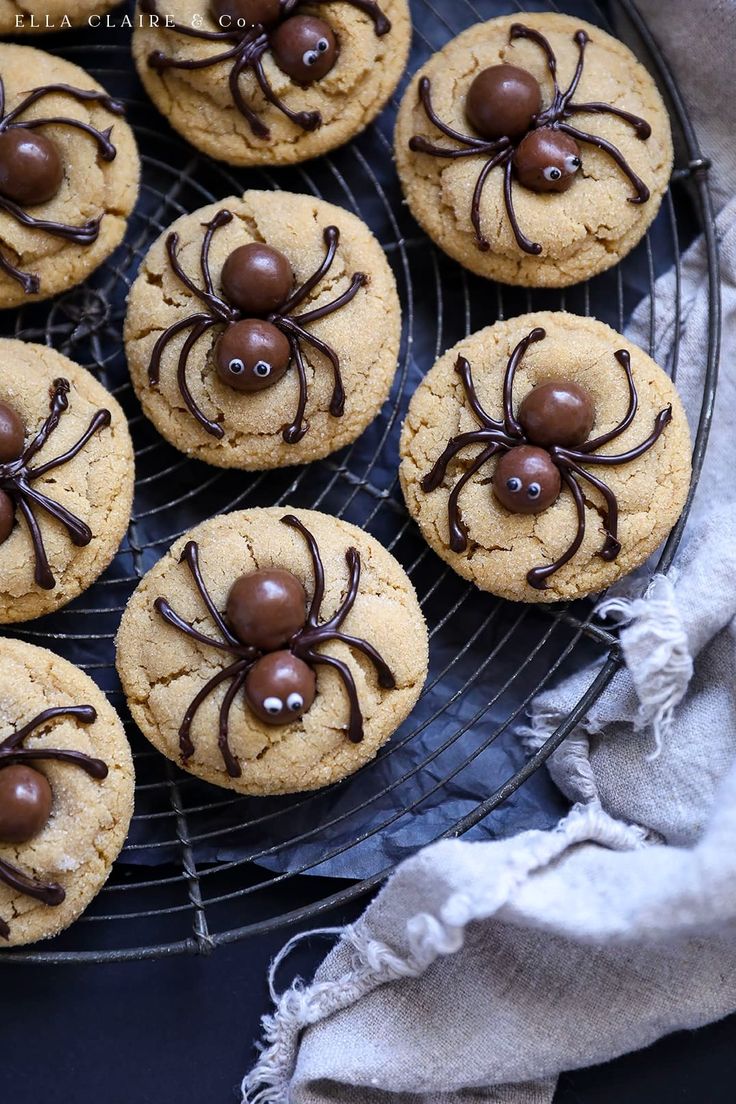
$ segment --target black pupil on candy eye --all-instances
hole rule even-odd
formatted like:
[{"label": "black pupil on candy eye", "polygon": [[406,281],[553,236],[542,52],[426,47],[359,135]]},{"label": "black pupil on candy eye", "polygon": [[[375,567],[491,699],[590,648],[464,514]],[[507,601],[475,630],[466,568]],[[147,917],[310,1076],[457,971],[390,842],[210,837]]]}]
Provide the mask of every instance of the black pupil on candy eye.
[{"label": "black pupil on candy eye", "polygon": [[528,496],[533,499],[538,497],[541,492],[541,486],[535,482],[531,483],[528,489]]},{"label": "black pupil on candy eye", "polygon": [[229,362],[229,370],[235,374],[241,374],[244,370],[244,365],[242,360],[238,359],[234,359]]},{"label": "black pupil on candy eye", "polygon": [[507,480],[507,488],[512,492],[516,492],[520,490],[522,485],[520,479],[516,477],[512,477]]},{"label": "black pupil on candy eye", "polygon": [[561,171],[557,168],[551,168],[547,171],[550,178],[555,180],[559,179],[561,175]]},{"label": "black pupil on candy eye", "polygon": [[325,38],[319,40],[317,44],[317,48],[318,52],[323,53],[327,50],[329,45]]},{"label": "black pupil on candy eye", "polygon": [[267,362],[263,361],[259,361],[255,366],[254,370],[256,374],[261,377],[265,377],[269,375],[271,370],[271,366]]}]

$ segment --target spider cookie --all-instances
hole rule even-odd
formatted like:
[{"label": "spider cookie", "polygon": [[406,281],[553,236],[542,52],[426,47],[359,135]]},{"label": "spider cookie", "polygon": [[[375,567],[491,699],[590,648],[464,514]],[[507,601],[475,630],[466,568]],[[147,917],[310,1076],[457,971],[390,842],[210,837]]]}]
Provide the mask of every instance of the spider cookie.
[{"label": "spider cookie", "polygon": [[690,440],[686,416],[671,380],[642,350],[601,322],[564,313],[540,312],[497,323],[463,340],[439,359],[413,396],[402,433],[400,477],[407,505],[431,547],[463,577],[500,597],[529,602],[547,602],[577,598],[600,591],[644,562],[672,529],[684,506],[690,482]]},{"label": "spider cookie", "polygon": [[16,640],[0,639],[0,947],[22,945],[55,935],[76,920],[106,881],[127,833],[133,809],[133,762],[123,726],[105,697],[86,674],[49,651]]},{"label": "spider cookie", "polygon": [[256,470],[302,463],[324,456],[354,441],[375,417],[388,396],[396,367],[400,336],[400,308],[393,276],[380,246],[365,225],[352,214],[315,198],[287,193],[249,191],[180,218],[152,247],[130,292],[125,328],[126,349],[132,381],[145,413],[167,440],[181,450],[217,466]]},{"label": "spider cookie", "polygon": [[395,136],[397,166],[412,213],[442,250],[479,275],[510,284],[557,287],[575,284],[616,264],[637,244],[656,215],[672,169],[672,143],[668,115],[654,82],[627,47],[598,28],[561,14],[525,13],[471,26],[430,59],[408,87],[399,111]]},{"label": "spider cookie", "polygon": [[316,157],[349,141],[376,117],[397,85],[406,64],[411,34],[408,0],[178,0],[172,12],[157,0],[141,0],[140,12],[161,19],[161,25],[136,28],[133,39],[133,55],[140,77],[151,99],[180,134],[205,154],[234,165],[280,165]]},{"label": "spider cookie", "polygon": [[413,587],[400,565],[373,537],[345,522],[314,511],[279,508],[258,508],[212,518],[182,537],[140,583],[123,616],[117,642],[117,666],[134,717],[144,734],[164,754],[204,780],[248,794],[261,795],[311,790],[343,778],[370,760],[410,712],[421,692],[427,670],[427,630]]},{"label": "spider cookie", "polygon": [[30,299],[43,299],[82,282],[120,243],[137,194],[139,160],[132,132],[123,119],[123,108],[83,70],[59,58],[25,46],[4,43],[0,45],[0,307],[14,307]]},{"label": "spider cookie", "polygon": [[0,338],[0,624],[32,619],[66,604],[91,585],[112,560],[130,519],[134,479],[133,450],[124,413],[110,394],[88,372],[49,347]]}]

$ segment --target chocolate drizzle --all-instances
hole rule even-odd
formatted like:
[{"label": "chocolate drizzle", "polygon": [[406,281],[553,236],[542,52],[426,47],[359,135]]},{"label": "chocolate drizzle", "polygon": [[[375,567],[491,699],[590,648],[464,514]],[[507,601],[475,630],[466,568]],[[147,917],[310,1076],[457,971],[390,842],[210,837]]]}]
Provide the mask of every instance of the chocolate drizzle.
[{"label": "chocolate drizzle", "polygon": [[546,590],[546,580],[572,558],[579,549],[585,534],[585,503],[578,479],[582,479],[596,489],[604,499],[603,524],[606,536],[598,555],[605,561],[614,561],[622,548],[617,536],[618,504],[614,491],[582,465],[620,466],[638,458],[652,447],[672,418],[671,405],[657,413],[653,431],[641,444],[620,454],[597,455],[597,450],[622,434],[633,422],[638,406],[638,398],[631,371],[630,354],[623,348],[613,354],[625,372],[629,393],[627,413],[616,427],[573,448],[562,443],[543,449],[526,433],[513,411],[513,383],[517,368],[529,346],[544,339],[546,335],[544,328],[535,328],[518,343],[508,361],[503,386],[503,420],[495,420],[485,411],[476,392],[470,363],[459,355],[455,368],[461,379],[467,402],[481,428],[454,436],[421,483],[423,492],[431,492],[440,486],[445,479],[450,462],[466,446],[480,444],[482,449],[453,486],[448,500],[448,519],[451,550],[459,554],[467,549],[468,539],[459,506],[459,496],[464,486],[493,457],[523,447],[544,454],[559,472],[562,481],[573,497],[577,515],[577,532],[568,549],[553,563],[533,568],[526,574],[529,585],[539,590]]},{"label": "chocolate drizzle", "polygon": [[543,247],[527,238],[519,225],[513,202],[512,185],[516,167],[515,158],[524,138],[544,127],[554,139],[555,132],[579,143],[592,145],[608,155],[632,183],[634,194],[627,199],[633,204],[642,204],[650,198],[649,189],[631,167],[619,149],[608,140],[570,125],[569,119],[580,113],[608,114],[617,117],[633,129],[638,139],[645,140],[650,137],[651,127],[644,119],[603,102],[576,103],[572,100],[583,72],[585,48],[589,38],[585,31],[579,29],[572,37],[579,50],[577,66],[569,86],[563,92],[558,85],[556,56],[547,38],[535,29],[516,23],[510,28],[509,41],[523,37],[535,42],[544,53],[553,84],[553,96],[549,106],[537,114],[531,116],[528,130],[519,137],[504,136],[490,140],[460,132],[445,124],[436,113],[432,104],[430,79],[424,76],[419,83],[419,99],[428,119],[441,133],[459,144],[459,148],[439,146],[420,135],[413,136],[408,144],[411,150],[446,159],[480,156],[486,159],[478,176],[471,203],[471,219],[477,248],[487,252],[491,246],[481,227],[481,202],[484,188],[491,171],[498,166],[503,168],[503,194],[507,216],[518,246],[525,253],[539,256]]},{"label": "chocolate drizzle", "polygon": [[[308,424],[304,419],[308,390],[306,370],[300,342],[306,342],[327,358],[333,374],[333,389],[328,411],[333,417],[340,417],[344,414],[345,398],[339,356],[331,346],[304,328],[308,325],[333,313],[349,303],[369,279],[364,273],[354,273],[346,290],[330,302],[299,314],[292,313],[319,284],[331,269],[339,243],[340,233],[337,227],[328,225],[323,234],[326,250],[325,257],[317,269],[301,286],[290,292],[277,311],[265,314],[263,318],[286,337],[297,372],[299,395],[294,419],[281,430],[286,444],[297,444],[308,431]],[[183,285],[200,300],[205,309],[177,321],[160,334],[152,350],[148,371],[150,386],[158,385],[162,354],[170,341],[182,331],[190,331],[180,350],[177,367],[177,385],[188,410],[207,433],[219,439],[225,434],[219,421],[208,418],[191,394],[186,376],[188,358],[198,340],[215,326],[230,327],[252,316],[227,301],[224,295],[215,292],[209,265],[209,255],[212,238],[218,229],[232,221],[233,215],[228,209],[221,209],[206,225],[200,255],[201,288],[184,272],[178,257],[178,234],[170,233],[166,241],[167,254],[172,270]]]},{"label": "chocolate drizzle", "polygon": [[[243,116],[256,137],[266,139],[270,137],[270,130],[257,113],[245,100],[239,85],[240,75],[251,70],[265,100],[303,130],[314,131],[322,125],[322,118],[318,111],[292,111],[273,89],[263,66],[263,56],[274,49],[274,37],[290,18],[297,15],[305,0],[280,0],[280,10],[276,21],[222,29],[222,23],[213,17],[213,23],[221,29],[207,30],[175,22],[162,29],[202,41],[222,45],[222,49],[203,59],[178,59],[156,49],[148,57],[149,66],[160,73],[170,69],[201,70],[223,63],[231,63],[228,84],[234,105]],[[343,0],[369,17],[374,25],[375,34],[380,37],[388,33],[392,25],[374,0]],[[141,0],[141,11],[150,15],[160,15],[157,0]],[[309,10],[328,0],[309,0]]]},{"label": "chocolate drizzle", "polygon": [[[90,705],[49,708],[43,711],[22,727],[0,742],[0,770],[15,764],[25,764],[43,761],[58,761],[78,767],[97,780],[103,780],[108,774],[107,765],[101,760],[73,750],[50,748],[45,746],[26,748],[23,743],[35,731],[58,717],[72,717],[84,724],[93,724],[97,718],[96,710]],[[4,859],[0,859],[0,880],[12,889],[50,906],[59,906],[65,900],[65,891],[59,883],[41,881],[30,876]],[[8,939],[10,935],[10,926],[0,917],[0,937]]]},{"label": "chocolate drizzle", "polygon": [[[379,685],[386,690],[395,688],[395,679],[389,667],[374,647],[365,640],[342,633],[341,626],[354,604],[359,588],[361,565],[359,551],[349,547],[345,555],[349,576],[347,593],[339,608],[329,620],[320,623],[320,612],[324,594],[325,576],[319,549],[314,537],[298,518],[286,514],[280,521],[301,534],[307,544],[312,564],[314,580],[313,595],[301,627],[284,644],[284,651],[310,668],[323,664],[335,670],[343,685],[349,701],[348,739],[357,743],[363,739],[363,719],[355,683],[349,666],[338,658],[319,652],[318,647],[333,640],[339,641],[362,653],[375,667]],[[189,540],[183,551],[181,561],[186,564],[198,592],[222,639],[203,634],[178,615],[164,597],[157,598],[153,606],[166,622],[190,638],[233,657],[234,661],[212,676],[195,696],[184,714],[179,731],[180,754],[185,762],[193,755],[194,747],[191,737],[191,725],[200,706],[221,683],[232,680],[220,707],[218,731],[218,743],[228,775],[240,778],[242,770],[229,745],[229,714],[236,695],[245,686],[248,675],[264,657],[273,655],[276,649],[260,649],[237,637],[215,605],[208,591],[200,570],[197,543]],[[288,723],[288,719],[273,723]]]},{"label": "chocolate drizzle", "polygon": [[88,545],[94,535],[85,523],[65,507],[53,500],[34,486],[36,480],[69,461],[81,451],[94,434],[112,421],[110,411],[103,409],[94,414],[87,429],[76,442],[62,454],[34,467],[29,463],[43,448],[56,429],[69,404],[68,395],[71,387],[68,380],[60,378],[55,380],[50,390],[50,412],[39,430],[18,456],[0,464],[0,491],[7,495],[16,509],[20,511],[27,525],[34,549],[35,565],[34,577],[36,584],[45,589],[54,589],[55,579],[49,564],[40,528],[34,513],[34,507],[39,508],[58,520],[66,529],[73,544],[80,547]]},{"label": "chocolate drizzle", "polygon": [[[48,125],[67,126],[86,133],[96,142],[101,160],[110,162],[116,157],[116,149],[110,138],[112,126],[102,131],[78,119],[58,116],[26,119],[21,118],[27,109],[47,95],[64,94],[81,103],[97,103],[115,115],[123,115],[123,105],[102,92],[80,89],[64,84],[49,84],[33,89],[10,111],[6,113],[4,84],[0,77],[0,136],[13,131],[31,132]],[[102,216],[90,219],[78,227],[56,221],[36,218],[23,209],[29,203],[21,204],[4,195],[0,188],[0,207],[22,225],[34,230],[39,230],[83,246],[88,246],[95,242],[99,234]],[[22,271],[0,251],[0,269],[21,285],[26,294],[39,293],[40,280],[37,274]],[[23,168],[21,164],[17,170],[22,173]]]}]

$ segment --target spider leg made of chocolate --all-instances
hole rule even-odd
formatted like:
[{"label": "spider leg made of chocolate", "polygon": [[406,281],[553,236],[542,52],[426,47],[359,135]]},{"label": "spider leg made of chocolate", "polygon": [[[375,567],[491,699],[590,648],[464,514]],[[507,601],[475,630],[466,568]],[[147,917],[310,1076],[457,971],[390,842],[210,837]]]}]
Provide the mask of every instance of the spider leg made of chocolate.
[{"label": "spider leg made of chocolate", "polygon": [[643,141],[651,136],[651,126],[638,116],[603,102],[572,102],[584,69],[585,49],[590,37],[581,29],[572,36],[579,52],[576,68],[568,88],[559,89],[556,56],[547,38],[538,31],[522,24],[515,24],[510,28],[509,41],[525,37],[538,45],[544,54],[554,87],[551,103],[542,110],[541,87],[530,72],[505,63],[480,70],[469,87],[465,109],[468,120],[479,136],[462,133],[442,121],[432,105],[430,78],[422,77],[418,85],[419,100],[430,123],[459,146],[441,146],[418,134],[409,139],[410,150],[449,160],[478,156],[485,158],[471,199],[471,220],[477,247],[484,252],[491,247],[481,228],[481,198],[490,173],[495,167],[503,167],[503,197],[508,220],[520,250],[532,255],[539,255],[543,247],[523,234],[513,204],[513,181],[535,192],[561,192],[569,189],[582,163],[580,144],[594,146],[610,157],[631,182],[634,190],[628,201],[639,205],[650,199],[649,189],[635,172],[619,149],[605,138],[572,126],[568,120],[580,113],[611,114],[633,128],[637,138]]},{"label": "spider leg made of chocolate", "polygon": [[189,356],[197,342],[217,325],[225,327],[214,350],[218,379],[239,392],[256,392],[275,385],[293,363],[298,379],[298,402],[293,420],[281,429],[286,444],[298,443],[309,429],[304,417],[308,396],[308,384],[301,343],[309,344],[327,359],[334,379],[329,411],[334,418],[344,415],[345,395],[338,352],[305,327],[346,306],[369,280],[364,273],[354,273],[347,288],[333,300],[301,313],[294,313],[331,270],[341,238],[337,226],[328,226],[324,231],[325,255],[314,273],[295,289],[293,272],[286,256],[270,246],[254,243],[236,248],[226,259],[222,272],[222,294],[215,293],[209,262],[211,243],[216,231],[233,220],[232,212],[223,208],[206,224],[200,254],[200,287],[183,269],[178,255],[179,237],[174,231],[165,241],[169,265],[180,282],[202,303],[203,309],[176,321],[161,333],[153,346],[148,368],[149,384],[154,387],[159,384],[162,354],[171,340],[184,331],[189,331],[179,351],[176,374],[178,389],[190,413],[206,432],[220,440],[226,432],[218,420],[208,417],[192,395],[186,376]]},{"label": "spider leg made of chocolate", "polygon": [[[205,42],[219,43],[225,48],[205,58],[175,58],[157,49],[148,56],[148,65],[159,73],[172,69],[200,70],[231,61],[228,83],[233,102],[257,138],[269,138],[270,129],[243,97],[239,82],[242,73],[251,70],[265,100],[304,131],[314,131],[323,124],[319,111],[293,111],[275,92],[263,68],[263,56],[272,51],[277,66],[294,82],[304,87],[324,77],[334,67],[339,51],[337,40],[329,24],[315,16],[297,14],[304,0],[212,0],[211,17],[219,31],[190,26],[169,20],[163,29]],[[391,25],[375,0],[342,0],[365,14],[373,21],[375,34],[380,37],[389,32]],[[157,0],[141,0],[141,12],[153,16],[160,15]],[[309,0],[311,8],[327,0]]]},{"label": "spider leg made of chocolate", "polygon": [[607,561],[614,561],[622,548],[618,539],[618,503],[614,491],[601,479],[586,469],[588,465],[617,466],[629,463],[649,451],[672,419],[671,405],[658,412],[652,432],[640,444],[620,454],[599,454],[597,450],[622,435],[634,420],[638,407],[638,397],[632,374],[629,351],[622,349],[613,354],[626,375],[629,397],[626,414],[614,428],[595,437],[589,437],[595,420],[595,406],[590,392],[572,381],[555,379],[535,386],[521,403],[517,417],[513,409],[513,383],[518,366],[530,345],[543,340],[546,334],[543,328],[535,328],[519,342],[509,358],[502,387],[503,420],[496,420],[487,413],[478,396],[468,360],[459,355],[455,368],[462,381],[464,396],[480,428],[454,436],[420,483],[425,494],[436,490],[445,480],[450,462],[466,447],[478,444],[484,446],[451,488],[448,503],[449,544],[453,552],[462,553],[467,549],[468,537],[459,506],[459,496],[466,484],[492,459],[499,456],[492,480],[494,494],[503,507],[514,513],[536,514],[552,506],[565,486],[572,496],[576,510],[577,523],[575,537],[561,556],[551,564],[536,567],[527,572],[527,583],[538,590],[546,589],[546,580],[574,557],[583,542],[586,524],[585,503],[579,480],[585,481],[599,492],[604,501],[603,522],[605,540],[597,555]]},{"label": "spider leg made of chocolate", "polygon": [[[98,781],[107,777],[108,767],[103,761],[78,751],[43,746],[27,748],[24,744],[27,738],[59,717],[71,717],[86,725],[93,723],[97,717],[95,709],[89,705],[47,708],[0,743],[0,842],[18,846],[30,841],[45,827],[51,813],[53,794],[46,776],[30,764],[46,761],[56,761],[76,766]],[[52,907],[60,905],[65,900],[65,891],[59,883],[42,881],[29,875],[6,860],[0,858],[0,881],[12,889]],[[9,924],[0,917],[0,937],[8,939],[10,934]]]},{"label": "spider leg made of chocolate", "polygon": [[65,527],[73,544],[80,547],[88,545],[94,536],[89,526],[69,510],[33,486],[36,480],[73,459],[96,433],[111,422],[111,413],[103,408],[94,414],[87,428],[77,441],[61,454],[33,467],[30,462],[44,447],[57,428],[63,415],[68,410],[70,385],[65,378],[55,380],[50,390],[50,412],[38,431],[25,446],[25,426],[13,407],[0,402],[0,545],[9,537],[14,527],[16,510],[20,511],[27,525],[34,549],[35,566],[34,577],[36,584],[45,589],[54,589],[55,579],[49,564],[40,527],[34,513],[34,508],[40,509],[56,519]]},{"label": "spider leg made of chocolate", "polygon": [[309,711],[316,694],[315,666],[326,665],[335,671],[343,684],[350,708],[346,736],[356,744],[363,739],[363,718],[356,686],[349,666],[343,661],[318,650],[329,641],[339,641],[365,655],[375,668],[379,686],[384,689],[395,689],[395,677],[377,650],[367,640],[343,633],[340,628],[353,606],[359,590],[361,566],[359,553],[354,547],[345,551],[349,577],[346,595],[337,611],[326,622],[319,622],[324,593],[325,573],[317,542],[311,532],[293,515],[285,515],[280,521],[300,533],[308,547],[315,585],[309,607],[303,586],[290,571],[259,569],[237,578],[230,589],[225,617],[217,608],[207,588],[200,569],[198,544],[189,540],[180,558],[187,567],[196,589],[220,635],[210,636],[179,616],[163,596],[156,599],[153,606],[168,624],[196,642],[231,656],[233,661],[210,677],[196,693],[185,712],[178,732],[181,758],[185,762],[195,753],[190,728],[201,705],[222,683],[230,682],[220,706],[218,720],[218,745],[228,775],[239,778],[243,770],[229,747],[229,719],[232,706],[240,690],[253,713],[267,724],[289,724]]},{"label": "spider leg made of chocolate", "polygon": [[[88,135],[96,142],[100,158],[108,163],[115,159],[116,150],[110,139],[112,126],[102,131],[81,120],[59,116],[24,119],[23,115],[30,107],[48,95],[66,95],[81,103],[98,103],[113,114],[123,115],[123,106],[103,92],[80,89],[64,84],[50,84],[33,89],[10,111],[6,113],[4,84],[0,77],[0,208],[25,227],[42,231],[80,245],[90,245],[98,238],[102,215],[77,226],[35,217],[25,209],[44,203],[57,194],[64,177],[64,167],[57,142],[38,130],[48,126],[63,126],[76,129]],[[0,250],[0,269],[21,285],[27,294],[36,294],[40,288],[39,276],[22,271]]]}]

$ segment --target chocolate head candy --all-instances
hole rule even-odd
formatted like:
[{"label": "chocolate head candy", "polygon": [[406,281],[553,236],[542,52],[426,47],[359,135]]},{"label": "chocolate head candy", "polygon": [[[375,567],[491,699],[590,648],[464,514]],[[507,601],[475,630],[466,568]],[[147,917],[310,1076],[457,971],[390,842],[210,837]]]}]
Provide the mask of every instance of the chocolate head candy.
[{"label": "chocolate head candy", "polygon": [[595,407],[590,393],[584,388],[570,380],[554,379],[536,386],[525,397],[519,409],[518,419],[529,441],[544,448],[555,446],[566,448],[577,447],[588,439],[595,420]]},{"label": "chocolate head candy", "polygon": [[18,127],[0,131],[0,194],[24,206],[32,206],[46,202],[56,195],[62,183],[64,171],[59,149],[55,142],[39,131]]},{"label": "chocolate head candy", "polygon": [[289,296],[294,282],[294,276],[290,263],[283,253],[267,245],[254,242],[238,247],[227,257],[222,270],[221,279],[222,289],[228,302],[246,314],[257,316],[269,314],[283,305]]},{"label": "chocolate head candy", "polygon": [[577,143],[571,136],[551,127],[543,127],[528,134],[520,143],[513,157],[513,166],[520,183],[531,190],[538,192],[563,192],[569,188],[581,164],[581,153]]},{"label": "chocolate head candy", "polygon": [[496,496],[503,506],[515,513],[530,514],[542,512],[555,502],[561,490],[560,472],[547,451],[533,446],[520,445],[512,448],[502,456],[497,465],[493,478],[493,488]]},{"label": "chocolate head candy", "polygon": [[12,764],[0,770],[0,842],[8,844],[21,844],[30,840],[44,828],[49,818],[52,805],[52,791],[47,779],[40,771],[23,764]]},{"label": "chocolate head candy", "polygon": [[285,374],[289,364],[291,352],[289,341],[279,329],[270,322],[250,318],[233,324],[223,332],[216,349],[216,368],[218,377],[225,383],[236,390],[246,392],[258,391],[273,385]]},{"label": "chocolate head candy", "polygon": [[250,27],[259,24],[266,26],[277,21],[280,14],[280,0],[212,0],[211,10],[215,19],[224,29]]},{"label": "chocolate head candy", "polygon": [[541,109],[541,89],[536,79],[526,70],[511,65],[501,64],[481,70],[473,80],[468,91],[465,107],[467,118],[479,135],[489,140],[497,140],[503,137],[518,138],[528,130],[534,117]]},{"label": "chocolate head candy", "polygon": [[265,652],[284,646],[304,625],[306,616],[306,595],[303,585],[291,572],[281,569],[261,569],[240,576],[233,584],[228,595],[226,611],[229,623],[240,641]]},{"label": "chocolate head candy", "polygon": [[15,409],[4,402],[0,402],[0,464],[9,462],[18,459],[23,451],[25,438],[25,425]]},{"label": "chocolate head candy", "polygon": [[257,717],[267,724],[287,724],[301,717],[312,706],[316,693],[316,675],[309,665],[286,650],[270,653],[257,660],[249,670],[245,683],[246,700]]},{"label": "chocolate head candy", "polygon": [[293,80],[300,84],[308,84],[321,79],[332,69],[337,58],[338,50],[336,38],[330,26],[323,20],[313,16],[295,16],[285,20],[275,31],[272,37],[272,47],[275,61],[281,70]]},{"label": "chocolate head candy", "polygon": [[0,489],[0,544],[4,543],[8,538],[13,530],[15,514],[15,505],[9,495],[4,491]]}]

